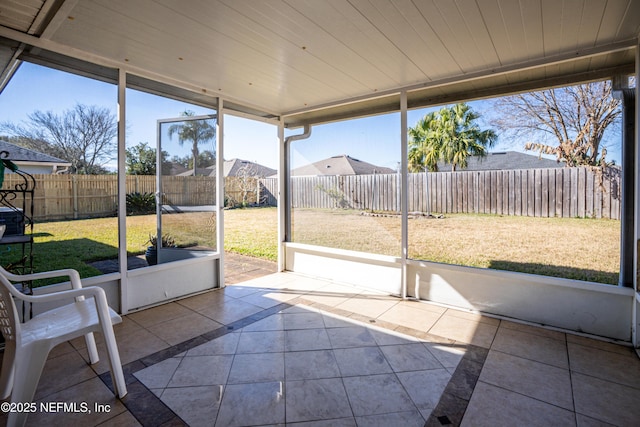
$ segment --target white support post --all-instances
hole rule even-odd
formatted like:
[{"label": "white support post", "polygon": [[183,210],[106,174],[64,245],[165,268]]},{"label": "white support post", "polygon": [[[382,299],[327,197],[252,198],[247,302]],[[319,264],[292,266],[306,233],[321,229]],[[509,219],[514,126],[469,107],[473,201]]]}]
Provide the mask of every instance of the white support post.
[{"label": "white support post", "polygon": [[127,245],[126,222],[126,113],[126,73],[123,69],[119,69],[118,80],[118,124],[117,161],[118,167],[117,180],[118,195],[117,193],[118,205],[118,244],[120,283],[120,309],[122,314],[127,314],[129,308],[128,301],[128,287],[127,274],[128,266]]},{"label": "white support post", "polygon": [[277,202],[278,224],[278,272],[285,271],[286,267],[285,258],[285,241],[286,243],[288,225],[287,222],[289,217],[286,213],[289,208],[286,195],[289,190],[288,176],[289,152],[284,135],[284,120],[281,119],[278,125],[278,155],[279,159],[278,174],[278,187]]},{"label": "white support post", "polygon": [[633,259],[633,282],[634,296],[632,304],[632,317],[631,321],[632,339],[633,347],[640,348],[640,340],[638,328],[638,310],[640,285],[638,277],[640,273],[639,269],[640,265],[638,261],[640,240],[640,137],[640,44],[637,44],[635,54],[635,116],[634,137],[635,161],[634,180],[636,184],[635,189],[635,196],[634,231],[635,243],[633,247],[634,254]]},{"label": "white support post", "polygon": [[401,169],[400,173],[401,181],[401,242],[402,249],[401,256],[402,267],[401,280],[402,299],[407,299],[407,270],[408,248],[408,196],[407,192],[408,186],[408,167],[407,112],[407,95],[406,91],[402,91],[400,95],[400,121],[401,135],[400,139],[401,147]]},{"label": "white support post", "polygon": [[218,277],[219,285],[222,289],[225,285],[224,278],[224,198],[225,188],[224,165],[224,107],[222,98],[218,98],[218,105],[216,131],[216,223],[216,246],[220,256],[219,260]]}]

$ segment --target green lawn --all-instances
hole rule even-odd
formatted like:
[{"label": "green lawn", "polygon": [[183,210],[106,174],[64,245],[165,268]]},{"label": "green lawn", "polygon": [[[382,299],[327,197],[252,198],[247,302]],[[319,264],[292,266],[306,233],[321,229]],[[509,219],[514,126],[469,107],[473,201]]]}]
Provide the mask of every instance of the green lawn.
[{"label": "green lawn", "polygon": [[[533,273],[613,284],[618,281],[620,222],[606,219],[538,218],[457,214],[438,219],[409,219],[409,258],[472,266]],[[316,210],[294,209],[293,214],[293,240],[302,243],[400,256],[400,218],[396,216],[370,216],[347,210]],[[86,263],[117,257],[117,218],[101,218],[83,220],[37,223],[34,228],[35,235],[34,262],[37,271],[65,268],[78,269],[83,277],[98,275],[99,271]],[[275,208],[225,210],[225,250],[275,261],[277,257],[277,212]],[[215,223],[210,214],[195,213],[166,217],[165,227],[181,246],[215,247]],[[127,251],[131,255],[144,253],[149,235],[155,231],[155,215],[127,217],[128,236]],[[0,261],[4,266],[20,257],[17,248],[3,247],[0,256]]]}]

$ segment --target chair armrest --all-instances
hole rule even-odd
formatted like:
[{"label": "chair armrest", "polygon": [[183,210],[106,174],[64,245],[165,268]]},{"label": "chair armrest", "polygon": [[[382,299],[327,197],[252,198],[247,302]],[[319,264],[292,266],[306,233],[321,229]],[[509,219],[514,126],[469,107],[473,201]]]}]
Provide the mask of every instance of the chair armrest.
[{"label": "chair armrest", "polygon": [[13,282],[30,281],[40,279],[62,277],[67,277],[69,278],[73,289],[81,289],[82,286],[79,274],[76,270],[70,269],[63,269],[51,271],[21,275],[11,273],[0,267],[0,274],[4,275],[9,280]]},{"label": "chair armrest", "polygon": [[85,288],[68,290],[56,292],[49,294],[33,296],[24,294],[13,287],[10,287],[9,291],[16,298],[27,302],[38,303],[57,301],[58,300],[75,298],[76,301],[82,301],[86,297],[94,297],[94,301],[96,305],[96,312],[102,325],[110,324],[111,320],[106,294],[102,288],[93,286]]},{"label": "chair armrest", "polygon": [[50,302],[65,299],[84,297],[95,297],[97,301],[102,298],[106,304],[106,295],[103,289],[99,287],[91,287],[76,289],[65,290],[41,295],[26,295],[13,287],[9,287],[8,289],[11,294],[16,298],[27,302],[38,303]]}]

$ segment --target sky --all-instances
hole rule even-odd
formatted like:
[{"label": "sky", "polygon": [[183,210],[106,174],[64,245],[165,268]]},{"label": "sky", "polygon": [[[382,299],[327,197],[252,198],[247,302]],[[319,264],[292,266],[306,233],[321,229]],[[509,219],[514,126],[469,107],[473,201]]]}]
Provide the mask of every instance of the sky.
[{"label": "sky", "polygon": [[[71,109],[77,104],[95,105],[107,108],[117,115],[117,86],[28,63],[23,63],[0,96],[0,122],[20,123],[26,120],[28,115],[37,110],[58,113]],[[344,154],[380,166],[397,169],[400,159],[400,117],[398,112],[384,115],[322,125],[312,126],[312,136],[307,140],[297,141],[292,144],[292,168],[334,156]],[[127,148],[143,141],[155,147],[157,120],[178,117],[182,111],[191,110],[199,114],[214,114],[212,110],[129,89],[126,94],[127,130]],[[255,162],[277,169],[278,162],[277,137],[277,127],[266,123],[225,115],[224,158],[229,159],[238,158]],[[491,151],[522,150],[524,143],[520,141],[505,141],[500,139]],[[487,118],[490,114],[491,104],[486,101],[477,101],[470,103],[472,108]],[[430,109],[408,111],[408,126],[414,126]],[[189,153],[189,146],[178,147],[174,140],[170,149],[170,155],[176,154],[184,156]],[[609,150],[608,159],[616,159],[619,164],[618,150]],[[113,168],[116,163],[114,158],[106,167]],[[300,129],[285,134],[301,133]],[[170,145],[163,142],[163,149]]]}]

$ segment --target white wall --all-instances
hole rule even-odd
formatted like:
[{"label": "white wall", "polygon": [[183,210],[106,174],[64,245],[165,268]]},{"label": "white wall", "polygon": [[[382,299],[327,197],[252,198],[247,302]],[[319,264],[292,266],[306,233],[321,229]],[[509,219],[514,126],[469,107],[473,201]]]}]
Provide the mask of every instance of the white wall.
[{"label": "white wall", "polygon": [[208,256],[196,258],[127,271],[127,311],[133,310],[168,301],[198,292],[219,287],[218,278],[219,256]]},{"label": "white wall", "polygon": [[[407,265],[407,279],[408,295],[429,301],[484,313],[627,342],[631,341],[631,323],[634,294],[633,289],[536,275],[408,260]],[[401,260],[398,258],[286,243],[286,270],[357,285],[398,295],[401,291]]]}]

